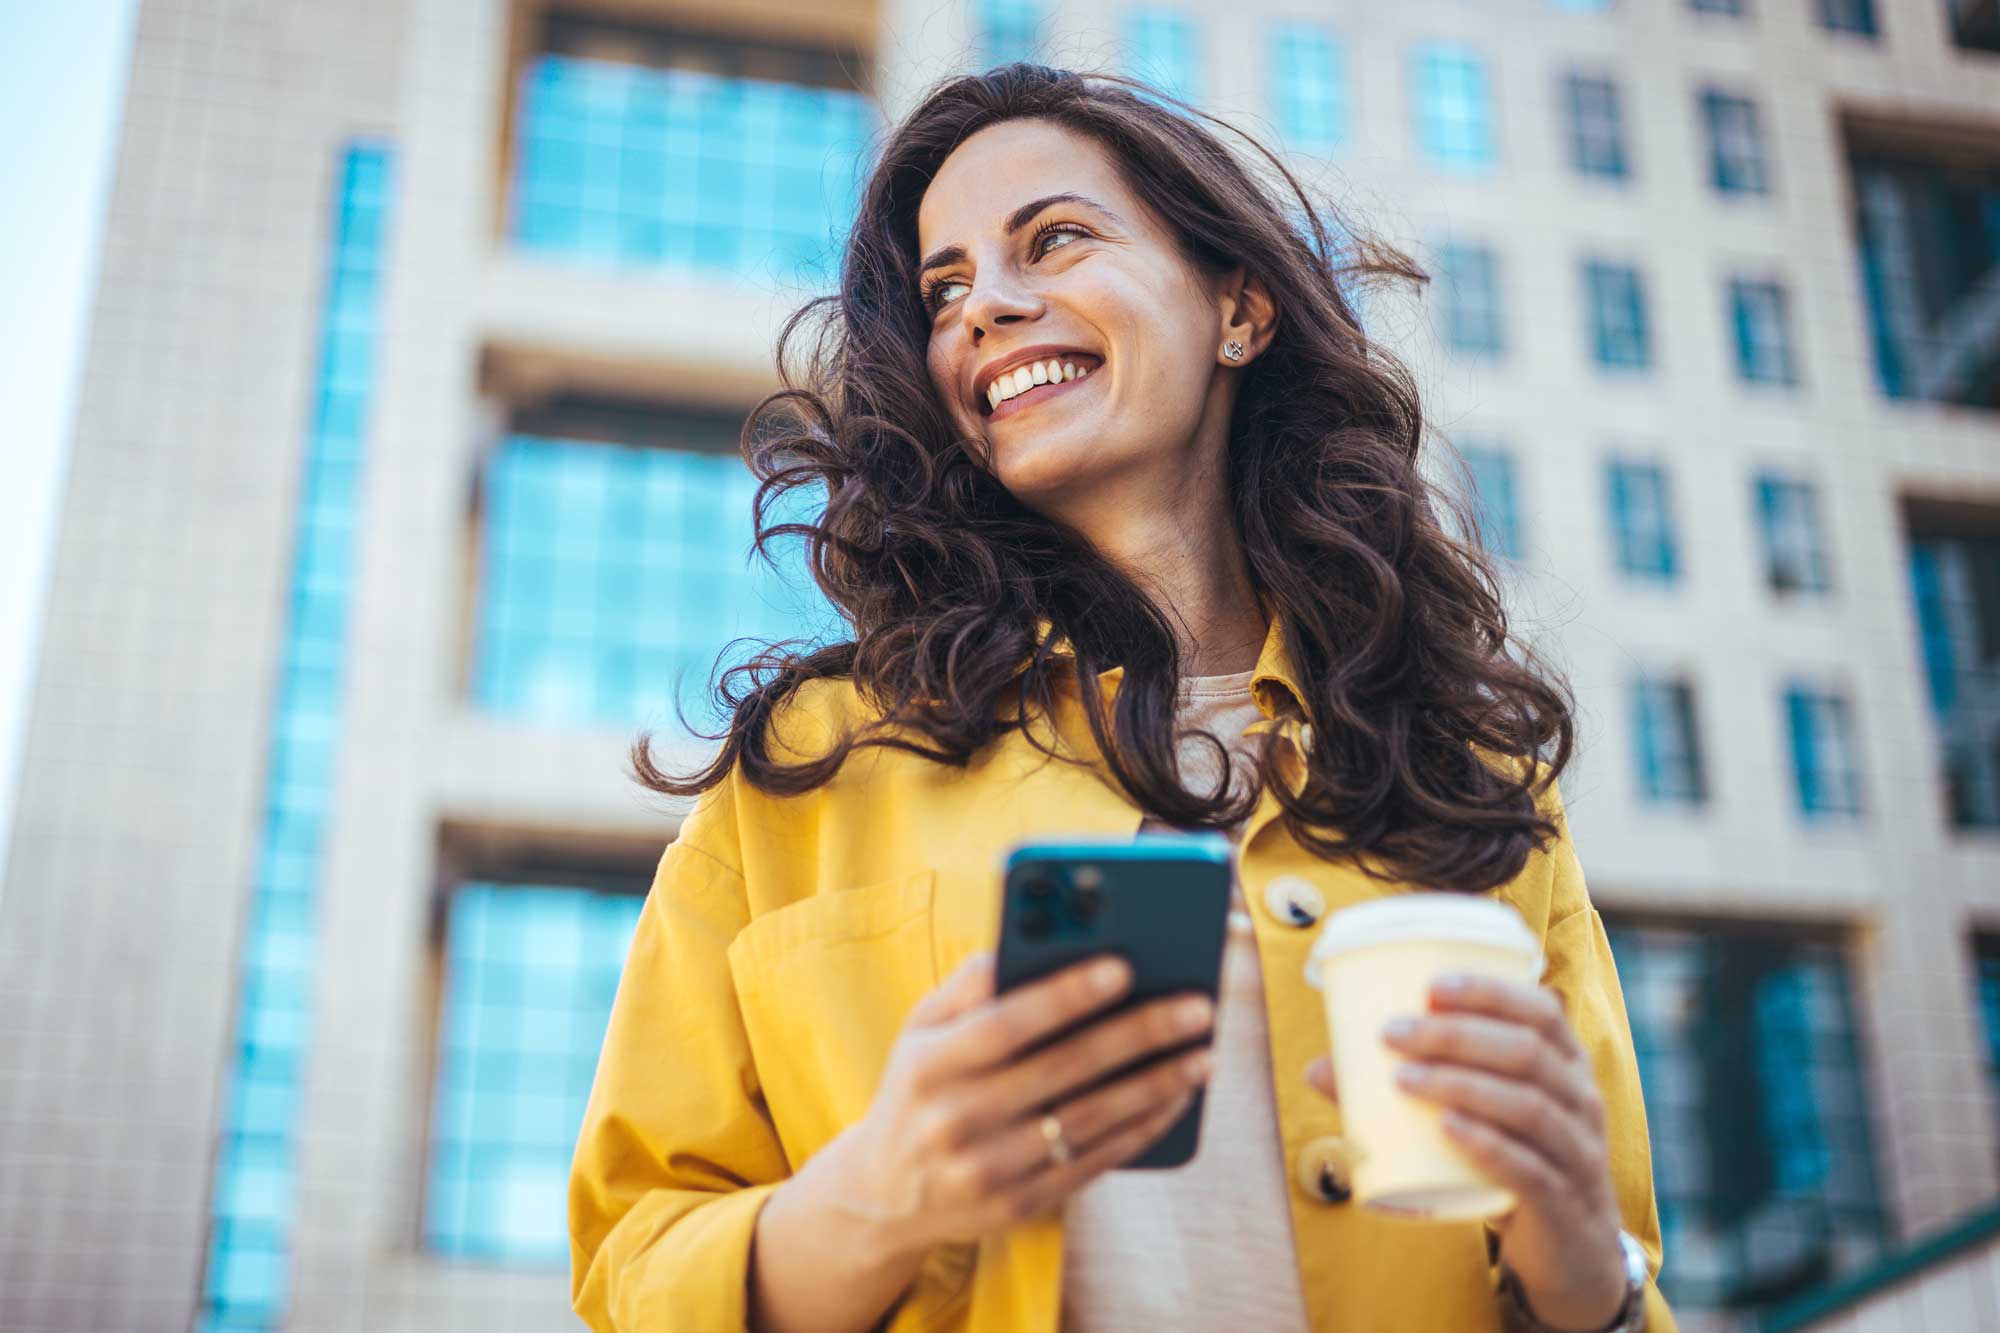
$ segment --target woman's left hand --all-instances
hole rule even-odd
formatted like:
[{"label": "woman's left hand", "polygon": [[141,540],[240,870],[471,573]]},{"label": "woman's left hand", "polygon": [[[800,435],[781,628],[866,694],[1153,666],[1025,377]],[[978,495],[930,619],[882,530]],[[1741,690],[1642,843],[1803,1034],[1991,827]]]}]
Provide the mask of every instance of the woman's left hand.
[{"label": "woman's left hand", "polygon": [[[1443,1131],[1494,1179],[1517,1193],[1518,1205],[1487,1224],[1500,1239],[1500,1258],[1518,1278],[1533,1316],[1555,1329],[1602,1329],[1617,1313],[1624,1291],[1623,1259],[1617,1236],[1621,1222],[1608,1161],[1605,1112],[1588,1057],[1577,1039],[1555,993],[1548,988],[1473,975],[1454,991],[1445,977],[1431,988],[1431,1013],[1411,1020],[1407,1035],[1393,1035],[1395,1021],[1383,1035],[1390,1047],[1412,1058],[1396,1072],[1400,1088],[1444,1107]],[[1307,1067],[1308,1084],[1337,1100],[1330,1061],[1324,1056]]]}]

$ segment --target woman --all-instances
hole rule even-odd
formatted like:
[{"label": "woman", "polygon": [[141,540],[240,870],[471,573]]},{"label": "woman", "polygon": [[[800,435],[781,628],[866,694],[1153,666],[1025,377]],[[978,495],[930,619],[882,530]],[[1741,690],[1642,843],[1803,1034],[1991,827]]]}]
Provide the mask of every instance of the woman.
[{"label": "woman", "polygon": [[[570,1201],[575,1309],[596,1329],[1152,1329],[1421,1330],[1674,1326],[1655,1283],[1662,1257],[1638,1075],[1611,956],[1570,842],[1555,781],[1573,746],[1568,694],[1511,658],[1495,582],[1476,543],[1453,539],[1415,462],[1423,424],[1407,373],[1360,331],[1340,278],[1425,276],[1389,249],[1338,267],[1317,211],[1279,203],[1192,113],[1116,79],[1014,65],[946,83],[895,129],[867,185],[808,381],[759,403],[747,431],[761,534],[805,533],[817,580],[853,626],[854,640],[799,655],[775,648],[723,677],[733,716],[713,765],[683,781],[658,771],[641,736],[633,763],[652,790],[700,797],[662,858],[619,989],[575,1160]],[[1432,1075],[1411,1089],[1457,1112],[1459,1143],[1522,1200],[1500,1220],[1414,1225],[1352,1206],[1320,995],[1301,976],[1316,923],[1345,904],[1405,890],[1489,893],[1522,911],[1551,959],[1544,984],[1439,993],[1420,1031],[1391,1043]],[[1235,886],[1219,1011],[1176,1028],[1170,1001],[1139,1006],[1030,1056],[1033,1038],[1113,1002],[1081,965],[996,999],[992,982],[1000,852],[1032,835],[1127,835],[1146,827],[1221,830],[1235,840]],[[1167,1128],[1207,1081],[1201,1150],[1182,1170],[1112,1173]],[[1083,1096],[1093,1074],[1212,1027],[1212,1069],[1163,1061]],[[762,526],[768,496],[823,482],[828,500],[814,524]]]}]

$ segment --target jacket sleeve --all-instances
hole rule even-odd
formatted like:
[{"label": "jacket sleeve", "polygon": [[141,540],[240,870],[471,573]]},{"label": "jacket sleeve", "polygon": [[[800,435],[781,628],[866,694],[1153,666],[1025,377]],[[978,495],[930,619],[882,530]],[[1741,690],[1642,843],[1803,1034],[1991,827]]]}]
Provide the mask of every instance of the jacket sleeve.
[{"label": "jacket sleeve", "polygon": [[568,1201],[573,1309],[595,1331],[744,1330],[751,1247],[758,1211],[790,1170],[763,1101],[725,951],[749,916],[725,785],[705,792],[664,854],[638,920],[609,1021],[570,1173]]},{"label": "jacket sleeve", "polygon": [[[1589,1055],[1606,1112],[1610,1169],[1624,1229],[1638,1239],[1648,1258],[1645,1323],[1647,1333],[1674,1333],[1676,1321],[1656,1283],[1663,1264],[1663,1244],[1652,1177],[1651,1150],[1638,1063],[1613,955],[1601,917],[1590,900],[1557,785],[1552,781],[1539,801],[1558,823],[1559,835],[1546,851],[1553,872],[1549,918],[1544,945],[1547,963],[1542,983],[1558,993],[1581,1045]],[[1494,1278],[1498,1277],[1498,1240],[1490,1226],[1485,1230]]]}]

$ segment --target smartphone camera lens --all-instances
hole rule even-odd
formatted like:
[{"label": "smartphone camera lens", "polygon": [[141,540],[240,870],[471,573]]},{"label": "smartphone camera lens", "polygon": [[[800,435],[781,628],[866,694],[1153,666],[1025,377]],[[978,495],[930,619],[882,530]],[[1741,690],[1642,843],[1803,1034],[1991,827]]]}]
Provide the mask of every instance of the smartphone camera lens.
[{"label": "smartphone camera lens", "polygon": [[1077,921],[1087,923],[1096,919],[1102,909],[1101,892],[1094,877],[1089,878],[1079,875],[1078,880],[1072,887],[1069,904],[1071,913]]},{"label": "smartphone camera lens", "polygon": [[1056,891],[1057,886],[1054,880],[1044,873],[1032,873],[1022,881],[1023,892],[1029,900],[1044,900]]},{"label": "smartphone camera lens", "polygon": [[1048,936],[1054,928],[1054,915],[1042,906],[1031,906],[1021,913],[1021,931],[1027,937],[1037,939]]}]

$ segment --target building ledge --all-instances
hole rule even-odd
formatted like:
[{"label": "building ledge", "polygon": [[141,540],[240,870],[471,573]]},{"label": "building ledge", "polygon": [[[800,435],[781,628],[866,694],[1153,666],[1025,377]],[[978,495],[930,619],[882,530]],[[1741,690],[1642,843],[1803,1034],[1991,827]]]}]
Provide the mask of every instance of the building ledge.
[{"label": "building ledge", "polygon": [[1923,1272],[1939,1266],[1989,1238],[2000,1235],[2000,1199],[1946,1227],[1892,1253],[1872,1265],[1761,1316],[1758,1333],[1794,1333],[1864,1301]]}]

